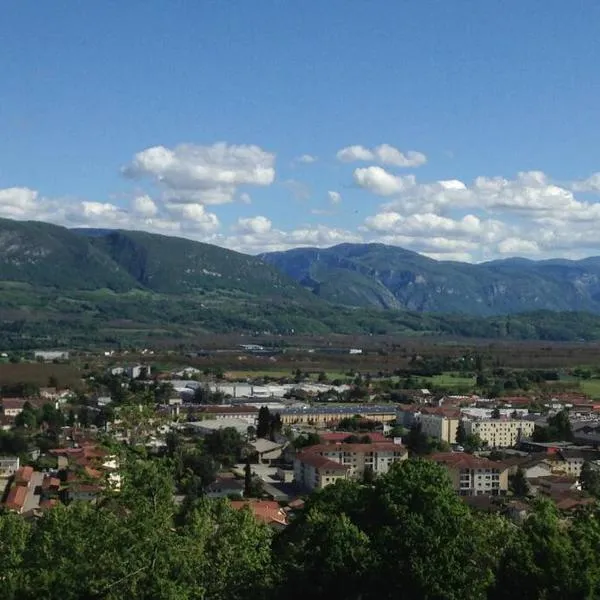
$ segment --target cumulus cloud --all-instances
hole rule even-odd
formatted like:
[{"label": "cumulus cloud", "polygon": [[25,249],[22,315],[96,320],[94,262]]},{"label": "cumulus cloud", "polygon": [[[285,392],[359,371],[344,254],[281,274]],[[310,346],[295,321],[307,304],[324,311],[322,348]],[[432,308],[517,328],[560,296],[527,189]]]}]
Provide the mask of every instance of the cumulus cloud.
[{"label": "cumulus cloud", "polygon": [[398,149],[388,144],[382,144],[372,149],[359,145],[354,145],[343,148],[337,152],[336,158],[342,162],[371,161],[404,168],[421,166],[427,162],[427,158],[423,153],[415,151],[402,152]]},{"label": "cumulus cloud", "polygon": [[128,177],[139,179],[148,178],[163,190],[165,200],[174,203],[222,204],[232,202],[239,187],[245,185],[270,186],[275,181],[275,155],[266,151],[255,145],[230,145],[221,142],[210,146],[187,144],[178,145],[172,149],[161,146],[148,148],[136,154],[130,164],[124,167],[123,172]]},{"label": "cumulus cloud", "polygon": [[150,196],[146,195],[137,196],[133,199],[132,204],[134,212],[142,216],[147,217],[151,217],[155,216],[158,212],[158,208],[157,206]]},{"label": "cumulus cloud", "polygon": [[600,192],[600,172],[592,174],[589,178],[581,181],[575,181],[570,188],[574,191],[585,192]]},{"label": "cumulus cloud", "polygon": [[25,219],[31,217],[37,205],[38,196],[38,192],[29,188],[19,187],[11,187],[13,188],[0,189],[0,217],[20,219]]},{"label": "cumulus cloud", "polygon": [[390,196],[395,195],[415,185],[415,180],[413,176],[397,176],[390,173],[381,167],[375,166],[371,166],[366,168],[356,168],[353,175],[356,184],[361,187],[381,196]]},{"label": "cumulus cloud", "polygon": [[328,194],[329,202],[334,205],[340,204],[342,200],[342,197],[340,193],[336,191],[328,191]]},{"label": "cumulus cloud", "polygon": [[267,217],[261,216],[254,216],[256,217],[244,218],[239,218],[235,227],[235,230],[243,234],[247,234],[251,235],[255,234],[259,235],[263,235],[271,231],[272,223]]}]

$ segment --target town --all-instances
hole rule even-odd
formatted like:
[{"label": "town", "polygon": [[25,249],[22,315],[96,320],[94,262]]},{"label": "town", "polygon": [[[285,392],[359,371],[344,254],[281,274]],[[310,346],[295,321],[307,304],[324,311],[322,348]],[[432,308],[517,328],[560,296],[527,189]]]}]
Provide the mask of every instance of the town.
[{"label": "town", "polygon": [[[145,350],[133,356],[104,352],[99,361],[100,370],[83,369],[72,388],[50,375],[46,386],[38,386],[36,371],[51,373],[81,363],[81,358],[70,359],[68,352],[38,352],[11,362],[6,353],[4,369],[31,374],[33,380],[1,385],[0,492],[4,509],[33,520],[55,506],[80,501],[95,503],[120,490],[123,449],[143,451],[149,460],[168,458],[173,461],[173,501],[182,503],[191,493],[212,499],[228,498],[236,509],[248,508],[258,519],[274,527],[285,527],[310,494],[345,479],[366,484],[389,472],[395,463],[418,457],[442,465],[457,495],[472,508],[524,518],[536,496],[550,499],[560,511],[569,512],[593,503],[600,488],[600,404],[576,386],[552,386],[552,378],[525,394],[485,397],[474,392],[477,379],[488,377],[472,355],[458,359],[470,361],[470,373],[451,373],[447,390],[414,387],[434,381],[408,372],[403,376],[358,371],[338,372],[333,380],[323,371],[281,373],[281,369],[238,377],[219,368],[186,366],[158,369],[153,351]],[[471,375],[474,387],[469,393],[452,393],[451,375],[463,385]],[[238,358],[265,352],[261,345],[244,345],[237,350]],[[428,358],[414,363],[414,373],[421,373]],[[350,348],[349,354],[355,357],[364,351]],[[532,380],[545,374],[534,370]],[[544,375],[558,379],[556,370]]]}]

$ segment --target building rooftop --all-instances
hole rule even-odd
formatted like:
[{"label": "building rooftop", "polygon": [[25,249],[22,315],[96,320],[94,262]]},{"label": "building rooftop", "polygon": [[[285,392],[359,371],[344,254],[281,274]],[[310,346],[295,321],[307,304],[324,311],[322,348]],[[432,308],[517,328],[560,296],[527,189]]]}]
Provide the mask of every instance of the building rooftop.
[{"label": "building rooftop", "polygon": [[19,485],[13,485],[10,490],[4,503],[4,505],[7,509],[12,510],[22,511],[26,501],[27,497],[28,491],[27,487]]},{"label": "building rooftop", "polygon": [[305,451],[297,455],[298,460],[303,463],[318,469],[326,469],[345,472],[349,470],[349,466],[340,464],[317,453],[313,453],[305,450]]},{"label": "building rooftop", "polygon": [[400,444],[396,444],[390,440],[385,442],[361,443],[346,443],[324,444],[319,444],[307,447],[304,452],[316,453],[327,452],[357,452],[361,453],[380,452],[406,452],[405,447]]},{"label": "building rooftop", "polygon": [[378,432],[359,433],[355,432],[343,432],[338,431],[334,432],[319,433],[320,439],[325,443],[340,443],[349,437],[354,435],[355,436],[362,437],[367,436],[373,442],[385,442],[389,441],[382,433]]},{"label": "building rooftop", "polygon": [[492,461],[485,458],[475,456],[471,454],[459,452],[444,452],[430,455],[428,458],[436,462],[461,469],[496,469],[501,471],[507,468],[504,463]]},{"label": "building rooftop", "polygon": [[273,525],[286,526],[288,522],[287,514],[280,506],[278,502],[274,501],[258,500],[236,500],[231,502],[231,506],[236,510],[241,510],[248,506],[256,519],[268,525]]}]

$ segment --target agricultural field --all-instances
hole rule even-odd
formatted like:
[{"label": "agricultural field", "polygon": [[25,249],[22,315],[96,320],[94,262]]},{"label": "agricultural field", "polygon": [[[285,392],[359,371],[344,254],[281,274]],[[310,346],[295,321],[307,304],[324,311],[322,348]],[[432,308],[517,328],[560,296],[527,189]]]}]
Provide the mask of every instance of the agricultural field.
[{"label": "agricultural field", "polygon": [[81,383],[81,375],[79,369],[73,365],[65,364],[55,364],[35,363],[31,363],[20,363],[14,364],[10,363],[0,364],[0,388],[7,387],[26,382],[39,387],[45,387],[57,384],[60,387],[78,388]]}]

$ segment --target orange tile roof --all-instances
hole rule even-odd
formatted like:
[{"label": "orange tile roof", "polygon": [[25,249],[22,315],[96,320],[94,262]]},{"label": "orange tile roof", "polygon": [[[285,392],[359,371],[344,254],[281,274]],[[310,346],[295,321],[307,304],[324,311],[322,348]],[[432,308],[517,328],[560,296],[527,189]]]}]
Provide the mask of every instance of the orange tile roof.
[{"label": "orange tile roof", "polygon": [[305,451],[297,456],[298,460],[315,468],[320,469],[324,468],[326,469],[340,471],[348,471],[349,466],[341,464],[317,453],[314,453]]},{"label": "orange tile roof", "polygon": [[27,486],[30,482],[34,471],[33,467],[29,466],[24,466],[20,468],[15,472],[15,482],[19,485],[23,485]]},{"label": "orange tile roof", "polygon": [[316,453],[327,452],[355,452],[359,453],[382,452],[406,452],[405,446],[389,441],[384,442],[362,443],[346,443],[324,444],[319,444],[307,447],[304,452]]},{"label": "orange tile roof", "polygon": [[24,506],[27,496],[28,490],[26,487],[18,485],[13,485],[9,492],[6,500],[3,505],[10,510],[16,510],[21,512]]},{"label": "orange tile roof", "polygon": [[286,514],[276,501],[255,500],[241,500],[239,501],[231,501],[231,506],[236,510],[240,510],[246,507],[249,507],[251,511],[258,520],[268,525],[288,525],[288,520]]},{"label": "orange tile roof", "polygon": [[461,469],[496,469],[502,471],[508,467],[500,462],[491,461],[487,459],[478,457],[467,453],[451,452],[445,452],[443,453],[436,453],[429,456],[429,459],[439,463]]}]

